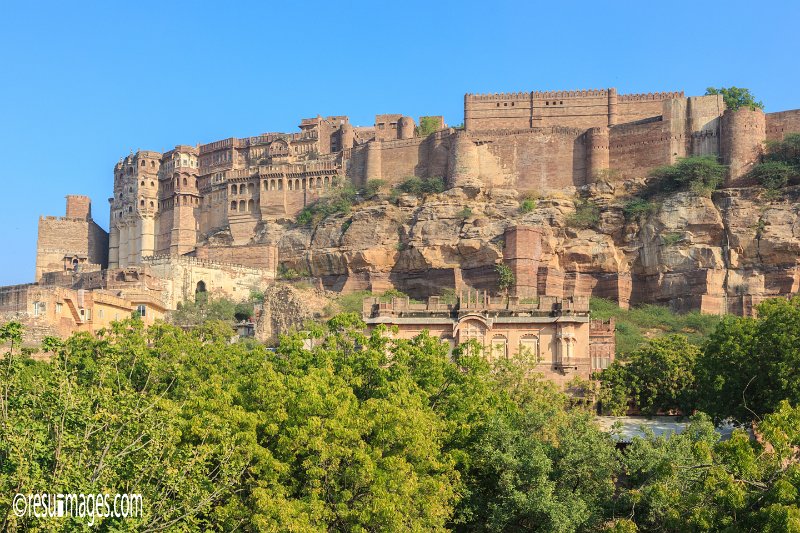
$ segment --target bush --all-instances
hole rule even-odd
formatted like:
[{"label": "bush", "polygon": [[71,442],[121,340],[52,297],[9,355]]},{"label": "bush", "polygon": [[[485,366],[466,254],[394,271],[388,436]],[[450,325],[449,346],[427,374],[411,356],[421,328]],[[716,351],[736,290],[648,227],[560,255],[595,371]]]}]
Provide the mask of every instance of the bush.
[{"label": "bush", "polygon": [[530,199],[525,199],[520,203],[519,210],[522,213],[528,213],[536,209],[537,205],[537,201]]},{"label": "bush", "polygon": [[646,219],[658,210],[658,205],[654,202],[638,197],[630,200],[623,206],[623,210],[626,220],[636,220],[641,221]]},{"label": "bush", "polygon": [[467,219],[472,216],[472,209],[468,207],[464,207],[462,210],[457,213],[456,217],[462,220],[462,221]]},{"label": "bush", "polygon": [[313,224],[316,225],[329,216],[336,214],[348,214],[351,210],[353,205],[357,199],[357,192],[354,186],[349,182],[343,186],[335,188],[330,190],[327,196],[323,197],[302,209],[296,218],[296,222],[301,225]]},{"label": "bush", "polygon": [[396,198],[400,193],[404,193],[414,195],[420,198],[427,194],[442,193],[445,189],[445,184],[444,179],[440,177],[426,178],[415,177],[408,178],[404,181],[396,186],[393,192],[393,198]]},{"label": "bush", "polygon": [[386,182],[380,179],[371,179],[366,182],[365,186],[362,191],[365,198],[370,198],[374,196],[385,186]]},{"label": "bush", "polygon": [[666,233],[661,236],[662,244],[666,247],[674,246],[680,242],[683,238],[683,233]]},{"label": "bush", "polygon": [[765,157],[765,161],[778,161],[786,163],[796,168],[800,167],[800,133],[792,133],[786,135],[782,141],[770,141],[767,145],[767,153]]},{"label": "bush", "polygon": [[598,206],[590,201],[582,201],[576,204],[576,212],[568,216],[566,221],[568,226],[574,228],[585,229],[597,224],[600,220],[600,210]]},{"label": "bush", "polygon": [[660,191],[668,192],[687,188],[699,194],[709,194],[723,183],[727,167],[719,163],[715,156],[701,156],[681,159],[673,165],[659,167],[653,170],[650,175],[655,181],[651,188],[651,194]]},{"label": "bush", "polygon": [[774,190],[782,188],[788,184],[790,179],[796,172],[793,166],[782,161],[766,161],[755,166],[750,173],[751,177],[755,178],[759,184],[768,189]]}]

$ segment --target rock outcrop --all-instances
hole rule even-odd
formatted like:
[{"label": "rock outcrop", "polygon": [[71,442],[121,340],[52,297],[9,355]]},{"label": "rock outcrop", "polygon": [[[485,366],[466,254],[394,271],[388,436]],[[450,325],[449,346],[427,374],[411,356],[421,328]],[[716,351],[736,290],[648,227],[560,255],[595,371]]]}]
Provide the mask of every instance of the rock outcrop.
[{"label": "rock outcrop", "polygon": [[[419,298],[441,293],[443,289],[466,285],[492,291],[498,289],[494,265],[504,260],[504,236],[511,227],[539,227],[541,252],[536,263],[536,280],[524,280],[541,294],[558,296],[587,295],[610,297],[624,305],[644,302],[666,304],[677,310],[700,309],[706,312],[750,313],[752,306],[763,298],[797,292],[800,284],[798,269],[798,188],[785,189],[781,198],[771,199],[758,187],[725,189],[707,197],[691,192],[679,192],[661,199],[647,216],[626,216],[624,207],[631,198],[622,184],[598,183],[581,191],[584,205],[591,205],[595,214],[586,221],[575,216],[578,200],[564,196],[539,199],[534,210],[522,214],[516,191],[501,189],[454,188],[421,200],[403,197],[394,204],[384,200],[360,205],[350,214],[330,217],[315,227],[267,228],[260,237],[277,243],[281,265],[320,278],[324,287],[335,291],[399,289]],[[517,273],[531,277],[530,271]]]}]

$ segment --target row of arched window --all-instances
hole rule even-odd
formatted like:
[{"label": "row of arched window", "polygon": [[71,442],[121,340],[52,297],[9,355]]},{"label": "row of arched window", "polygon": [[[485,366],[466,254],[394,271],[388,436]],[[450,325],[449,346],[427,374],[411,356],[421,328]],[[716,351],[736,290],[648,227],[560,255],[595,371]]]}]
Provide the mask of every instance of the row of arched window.
[{"label": "row of arched window", "polygon": [[245,212],[249,213],[254,211],[254,201],[251,199],[247,201],[243,200],[235,201],[231,201],[230,206],[230,212]]}]

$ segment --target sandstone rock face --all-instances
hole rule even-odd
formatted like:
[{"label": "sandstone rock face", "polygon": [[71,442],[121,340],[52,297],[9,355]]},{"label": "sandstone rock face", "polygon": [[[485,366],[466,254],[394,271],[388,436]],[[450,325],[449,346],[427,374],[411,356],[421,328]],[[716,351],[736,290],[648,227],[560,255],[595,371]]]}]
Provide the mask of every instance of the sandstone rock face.
[{"label": "sandstone rock face", "polygon": [[787,189],[781,199],[767,199],[759,188],[728,189],[715,192],[711,198],[685,191],[665,197],[650,215],[636,219],[625,216],[626,187],[600,183],[580,190],[582,196],[599,208],[599,217],[588,227],[577,227],[570,217],[577,211],[575,199],[554,197],[539,200],[534,210],[521,214],[518,193],[507,189],[478,189],[457,187],[425,199],[401,198],[396,205],[385,201],[357,207],[348,215],[330,217],[316,227],[267,227],[259,238],[277,243],[281,265],[320,278],[326,289],[382,291],[394,287],[419,298],[441,293],[442,289],[465,285],[496,292],[497,280],[493,266],[504,259],[504,233],[508,227],[529,226],[541,228],[541,255],[538,259],[536,286],[540,295],[589,295],[616,298],[623,305],[649,302],[669,305],[678,310],[700,309],[706,312],[750,313],[751,307],[763,298],[797,292],[800,287],[798,264],[800,250],[799,189]]},{"label": "sandstone rock face", "polygon": [[289,333],[293,329],[301,329],[306,321],[323,315],[325,306],[329,303],[330,299],[322,291],[314,289],[299,289],[288,284],[276,283],[268,287],[264,292],[264,301],[257,315],[256,322],[256,338],[263,341],[274,340],[280,335]]}]

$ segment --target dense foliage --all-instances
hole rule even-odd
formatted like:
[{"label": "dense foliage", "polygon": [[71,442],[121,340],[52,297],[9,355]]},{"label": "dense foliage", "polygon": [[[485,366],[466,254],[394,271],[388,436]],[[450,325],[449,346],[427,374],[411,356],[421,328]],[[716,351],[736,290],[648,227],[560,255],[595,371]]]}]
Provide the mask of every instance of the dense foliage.
[{"label": "dense foliage", "polygon": [[566,217],[566,224],[570,227],[578,229],[587,229],[599,223],[600,219],[600,209],[596,204],[589,200],[582,200],[575,203],[575,211]]},{"label": "dense foliage", "polygon": [[706,91],[706,95],[722,95],[725,104],[728,109],[735,110],[746,108],[753,110],[758,109],[764,109],[764,104],[760,101],[756,101],[749,89],[732,86],[728,88],[723,87],[719,88],[709,87]]},{"label": "dense foliage", "polygon": [[649,414],[678,410],[684,413],[700,410],[719,420],[731,417],[741,423],[758,419],[778,409],[782,401],[787,400],[796,406],[800,401],[800,296],[790,300],[782,299],[767,300],[758,306],[758,318],[727,316],[721,320],[700,349],[681,336],[653,339],[629,354],[626,361],[615,362],[601,374],[604,406],[609,412],[622,413],[630,406]]},{"label": "dense foliage", "polygon": [[445,189],[445,184],[444,179],[440,177],[424,178],[414,176],[408,178],[394,187],[392,196],[396,199],[399,195],[404,193],[416,196],[420,198],[428,194],[442,193]]},{"label": "dense foliage", "polygon": [[[759,307],[759,319],[724,318],[702,350],[676,334],[642,345],[625,365],[614,364],[603,378],[622,390],[625,400],[647,412],[672,408],[688,412],[695,403],[715,417],[732,414],[756,422],[759,442],[740,429],[721,442],[708,415],[696,414],[687,431],[677,436],[636,438],[623,454],[593,422],[594,415],[572,402],[551,383],[537,379],[525,361],[509,360],[488,364],[475,345],[449,355],[450,346],[424,333],[412,340],[392,340],[381,327],[369,334],[356,314],[343,314],[303,332],[283,337],[274,352],[255,342],[230,343],[232,330],[226,323],[209,319],[189,331],[160,322],[147,330],[137,317],[117,324],[95,337],[79,333],[65,341],[47,338],[42,348],[55,354],[50,362],[34,361],[16,350],[0,359],[0,492],[141,492],[145,498],[142,518],[103,518],[95,527],[102,531],[182,530],[243,531],[713,531],[800,531],[800,472],[797,451],[800,441],[800,362],[795,360],[800,333],[800,299],[767,301]],[[0,521],[7,530],[72,531],[86,524],[65,519],[40,520],[15,516],[8,497],[0,498]],[[18,345],[22,334],[18,323],[0,326],[0,340]]]},{"label": "dense foliage", "polygon": [[416,135],[420,137],[426,137],[439,130],[440,122],[439,117],[427,116],[420,117],[420,122],[416,129]]},{"label": "dense foliage", "polygon": [[699,156],[679,159],[676,164],[655,168],[650,174],[652,180],[644,196],[651,196],[657,193],[689,189],[695,193],[707,195],[722,184],[727,170],[726,166],[720,163],[715,156]]},{"label": "dense foliage", "polygon": [[754,167],[749,174],[768,190],[776,191],[790,184],[797,184],[800,179],[800,133],[786,134],[785,139],[778,141],[772,141],[767,144],[767,149],[762,161]]}]

